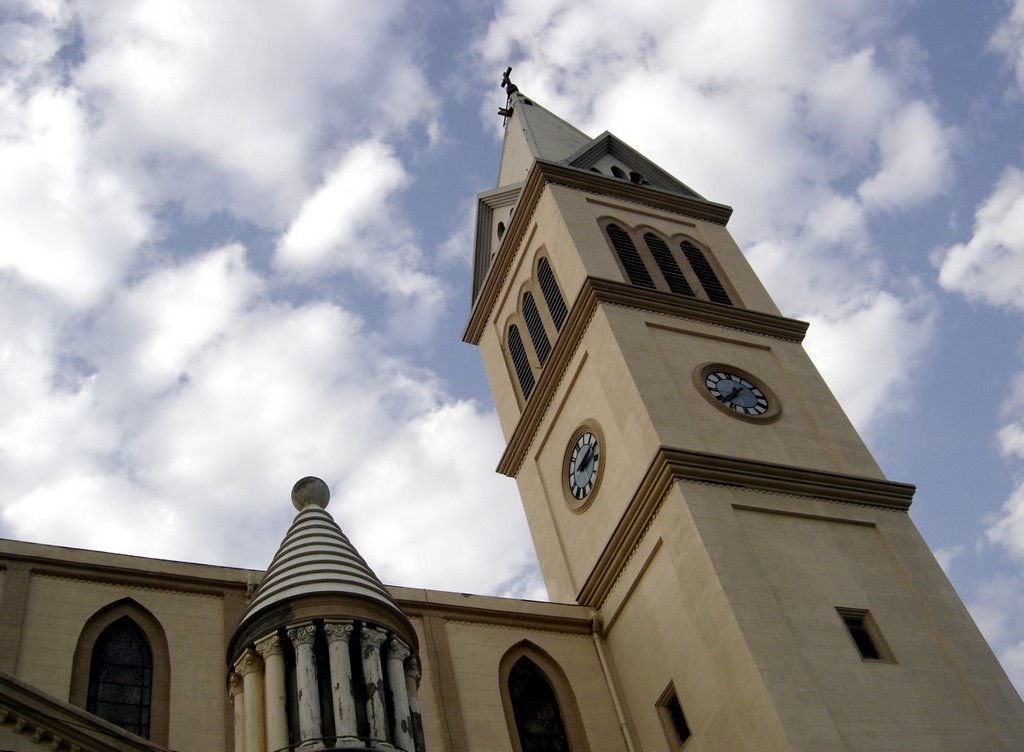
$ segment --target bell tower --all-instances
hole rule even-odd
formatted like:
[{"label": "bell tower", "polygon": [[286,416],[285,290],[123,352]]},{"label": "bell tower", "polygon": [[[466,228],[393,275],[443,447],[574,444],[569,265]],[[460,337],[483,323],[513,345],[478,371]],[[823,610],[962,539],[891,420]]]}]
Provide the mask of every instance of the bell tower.
[{"label": "bell tower", "polygon": [[519,92],[506,75],[505,135],[497,187],[479,194],[471,312],[463,339],[479,346],[507,444],[497,470],[516,479],[551,598],[593,607],[599,644],[618,683],[632,747],[644,750],[736,750],[1024,749],[1024,706],[907,514],[915,488],[887,480],[801,346],[807,324],[782,316],[726,229],[732,209],[708,200],[608,132],[592,139]]}]

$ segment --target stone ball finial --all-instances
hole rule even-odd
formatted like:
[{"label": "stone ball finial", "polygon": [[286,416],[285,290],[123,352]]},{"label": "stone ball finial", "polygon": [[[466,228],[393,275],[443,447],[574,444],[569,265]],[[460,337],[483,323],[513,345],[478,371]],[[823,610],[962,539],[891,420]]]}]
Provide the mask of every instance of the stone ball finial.
[{"label": "stone ball finial", "polygon": [[299,480],[294,484],[291,494],[292,503],[299,512],[311,504],[323,508],[327,508],[330,498],[330,491],[326,483],[318,477],[308,476]]}]

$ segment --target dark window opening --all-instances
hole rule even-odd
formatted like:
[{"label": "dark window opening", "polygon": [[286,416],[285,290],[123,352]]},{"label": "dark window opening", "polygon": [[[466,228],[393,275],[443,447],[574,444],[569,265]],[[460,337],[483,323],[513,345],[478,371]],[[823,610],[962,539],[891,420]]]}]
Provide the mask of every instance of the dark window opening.
[{"label": "dark window opening", "polygon": [[692,735],[674,688],[671,683],[662,694],[657,703],[661,717],[663,726],[670,749],[674,751],[682,748],[685,743]]},{"label": "dark window opening", "polygon": [[512,324],[508,332],[508,341],[509,349],[522,393],[525,399],[529,397],[535,385],[534,377],[518,327]]},{"label": "dark window opening", "polygon": [[547,259],[541,258],[538,263],[538,279],[542,293],[556,329],[560,331],[567,317],[567,308]]},{"label": "dark window opening", "polygon": [[710,301],[731,306],[732,302],[703,252],[691,243],[684,240],[679,246],[702,286]]},{"label": "dark window opening", "polygon": [[592,167],[588,168],[593,172],[598,174],[602,174],[600,170],[596,167]]},{"label": "dark window opening", "polygon": [[87,710],[95,715],[137,735],[148,738],[149,732],[152,683],[152,653],[142,630],[129,617],[123,617],[106,628],[95,643],[91,660]]},{"label": "dark window opening", "polygon": [[499,241],[503,238],[506,228],[505,224],[502,222],[498,222],[497,227],[497,234]]},{"label": "dark window opening", "polygon": [[509,692],[522,752],[571,752],[569,746],[556,696],[549,683],[534,663],[524,656],[513,667],[508,678]]},{"label": "dark window opening", "polygon": [[626,174],[622,169],[617,166],[612,165],[610,169],[613,176],[617,178],[624,179],[626,178]]},{"label": "dark window opening", "polygon": [[523,298],[523,314],[537,358],[542,367],[550,354],[551,347],[532,293],[526,292]]},{"label": "dark window opening", "polygon": [[640,185],[647,185],[648,183],[639,172],[631,171],[629,173],[629,178],[632,183]]},{"label": "dark window opening", "polygon": [[668,285],[670,290],[676,294],[694,297],[693,290],[683,274],[676,260],[665,241],[652,233],[648,233],[643,236],[645,242]]},{"label": "dark window opening", "polygon": [[617,225],[609,224],[606,228],[607,233],[630,282],[635,286],[650,289],[655,289],[655,285],[629,234]]},{"label": "dark window opening", "polygon": [[840,615],[859,653],[864,660],[891,661],[892,657],[884,643],[868,611],[861,609],[836,608]]}]

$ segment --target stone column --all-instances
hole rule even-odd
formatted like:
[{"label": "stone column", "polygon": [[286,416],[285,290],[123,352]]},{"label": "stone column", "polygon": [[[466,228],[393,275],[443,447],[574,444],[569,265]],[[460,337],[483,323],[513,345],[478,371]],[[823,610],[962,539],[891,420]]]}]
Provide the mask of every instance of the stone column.
[{"label": "stone column", "polygon": [[421,679],[421,666],[417,655],[411,655],[406,664],[406,683],[412,722],[412,728],[417,752],[425,752],[425,742],[422,721],[422,716],[418,698],[418,689]]},{"label": "stone column", "polygon": [[387,741],[387,717],[383,692],[384,686],[380,656],[380,647],[387,638],[387,632],[378,628],[364,626],[360,633],[361,643],[362,666],[367,698],[366,703],[366,714],[370,729],[370,736],[375,749],[394,749]]},{"label": "stone column", "polygon": [[289,743],[287,721],[285,678],[285,664],[282,647],[278,635],[273,633],[255,642],[255,649],[264,660],[265,723],[266,741],[269,752],[286,749]]},{"label": "stone column", "polygon": [[266,752],[264,724],[263,674],[261,658],[252,650],[248,648],[236,663],[235,668],[242,675],[244,706],[244,732],[246,752]]},{"label": "stone column", "polygon": [[286,632],[295,647],[296,657],[296,684],[298,699],[299,726],[301,741],[299,747],[303,749],[323,749],[319,693],[314,652],[315,626],[311,621],[290,626]]},{"label": "stone column", "polygon": [[324,627],[328,643],[330,667],[332,683],[332,703],[335,725],[336,741],[335,746],[342,747],[363,745],[358,738],[357,720],[353,684],[352,668],[349,650],[349,641],[354,629],[353,622],[326,622]]},{"label": "stone column", "polygon": [[415,752],[415,745],[412,729],[412,723],[405,671],[405,660],[412,654],[406,644],[393,634],[389,642],[387,662],[387,675],[394,713],[393,741],[396,747],[407,752]]},{"label": "stone column", "polygon": [[228,689],[233,709],[234,745],[234,752],[245,752],[245,721],[244,704],[243,681],[241,675],[236,671],[232,671],[229,677],[229,685]]}]

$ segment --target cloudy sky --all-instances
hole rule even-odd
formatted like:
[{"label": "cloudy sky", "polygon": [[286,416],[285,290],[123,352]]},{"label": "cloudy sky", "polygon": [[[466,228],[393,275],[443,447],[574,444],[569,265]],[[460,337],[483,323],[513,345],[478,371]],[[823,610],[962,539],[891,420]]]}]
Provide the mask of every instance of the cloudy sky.
[{"label": "cloudy sky", "polygon": [[736,208],[730,228],[786,314],[812,322],[807,347],[891,478],[919,485],[912,514],[1020,689],[1024,687],[1024,63],[1024,0],[742,0],[517,0],[513,2],[247,2],[5,0],[0,18],[0,537],[250,567],[266,566],[293,514],[287,496],[296,478],[316,473],[333,487],[332,512],[384,580],[407,585],[544,597],[514,483],[493,473],[503,445],[476,351],[459,340],[467,315],[474,194],[494,186],[501,138],[501,72],[509,64],[522,91],[594,136],[609,129],[708,197]]}]

